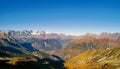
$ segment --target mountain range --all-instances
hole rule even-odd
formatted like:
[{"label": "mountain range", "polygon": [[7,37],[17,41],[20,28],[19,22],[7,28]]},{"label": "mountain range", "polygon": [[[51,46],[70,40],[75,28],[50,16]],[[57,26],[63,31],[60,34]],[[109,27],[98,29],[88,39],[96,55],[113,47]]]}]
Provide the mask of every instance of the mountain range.
[{"label": "mountain range", "polygon": [[119,69],[120,63],[119,61],[120,57],[120,33],[108,33],[104,32],[99,35],[88,33],[84,35],[77,36],[73,35],[69,35],[53,33],[49,32],[41,31],[34,31],[30,30],[30,31],[25,30],[21,31],[7,30],[0,30],[0,69],[66,69],[64,68],[69,69]]}]

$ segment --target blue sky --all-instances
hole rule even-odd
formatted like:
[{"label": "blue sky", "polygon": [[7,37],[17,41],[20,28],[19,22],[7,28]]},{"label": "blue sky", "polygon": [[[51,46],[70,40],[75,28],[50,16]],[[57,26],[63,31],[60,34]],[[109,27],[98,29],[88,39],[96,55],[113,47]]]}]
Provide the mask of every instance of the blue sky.
[{"label": "blue sky", "polygon": [[25,30],[23,29],[32,30],[42,30],[59,33],[72,34],[72,35],[77,34],[91,33],[95,33],[98,34],[102,32],[120,32],[120,1],[118,0],[0,0],[0,29],[3,30],[8,30],[6,29],[13,30]]}]

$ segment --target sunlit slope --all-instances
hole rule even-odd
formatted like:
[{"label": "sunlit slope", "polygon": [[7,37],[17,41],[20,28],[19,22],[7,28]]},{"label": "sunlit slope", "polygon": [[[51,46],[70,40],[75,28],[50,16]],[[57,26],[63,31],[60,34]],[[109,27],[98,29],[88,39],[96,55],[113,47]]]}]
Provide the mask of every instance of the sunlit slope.
[{"label": "sunlit slope", "polygon": [[90,69],[94,69],[92,68],[97,69],[119,69],[120,67],[120,47],[116,47],[112,49],[106,49],[94,50],[96,49],[92,50],[89,50],[77,56],[76,56],[65,62],[65,66],[68,68],[74,68],[79,69],[79,68],[83,69],[87,68]]},{"label": "sunlit slope", "polygon": [[88,37],[81,38],[80,40],[77,40],[71,44],[66,48],[65,49],[61,49],[61,50],[57,52],[60,56],[64,58],[65,60],[78,55],[79,54],[84,52],[88,50],[95,49],[95,50],[102,49],[108,49],[120,46],[120,42],[114,39],[106,39],[108,38],[102,39],[98,39],[94,37],[90,36],[86,36]]}]

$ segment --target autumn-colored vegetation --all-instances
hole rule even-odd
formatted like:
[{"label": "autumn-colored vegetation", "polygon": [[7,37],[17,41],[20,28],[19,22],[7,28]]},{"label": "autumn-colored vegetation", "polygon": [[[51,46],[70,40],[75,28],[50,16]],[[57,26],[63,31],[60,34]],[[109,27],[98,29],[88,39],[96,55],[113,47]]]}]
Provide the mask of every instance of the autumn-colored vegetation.
[{"label": "autumn-colored vegetation", "polygon": [[61,49],[61,50],[57,52],[60,56],[66,60],[68,60],[68,59],[78,55],[88,50],[92,50],[93,49],[97,50],[101,49],[105,50],[103,49],[109,49],[120,46],[120,42],[115,39],[103,38],[105,39],[101,38],[96,38],[92,36],[87,36],[82,38],[78,40],[77,40],[71,44],[66,48],[65,49]]},{"label": "autumn-colored vegetation", "polygon": [[65,64],[65,67],[68,69],[115,69],[116,67],[110,64],[105,64],[93,63],[80,64],[74,64],[68,63],[70,64]]},{"label": "autumn-colored vegetation", "polygon": [[66,68],[71,69],[119,69],[120,67],[120,63],[119,65],[120,59],[120,47],[115,47],[115,48],[103,50],[104,49],[98,50],[90,50],[83,53],[77,56],[72,58],[72,59],[67,60],[64,65],[65,65]]}]

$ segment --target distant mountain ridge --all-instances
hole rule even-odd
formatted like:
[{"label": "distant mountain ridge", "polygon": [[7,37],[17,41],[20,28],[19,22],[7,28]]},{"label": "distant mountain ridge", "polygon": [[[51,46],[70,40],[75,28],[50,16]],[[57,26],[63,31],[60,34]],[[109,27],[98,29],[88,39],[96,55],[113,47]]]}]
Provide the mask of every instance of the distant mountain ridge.
[{"label": "distant mountain ridge", "polygon": [[120,42],[120,33],[104,33],[106,32],[99,34],[101,35],[99,35],[88,33],[86,35],[76,36],[72,36],[63,34],[59,34],[50,32],[42,31],[35,31],[29,30],[31,31],[25,30],[21,31],[7,30],[0,30],[0,32],[5,33],[9,36],[13,37],[15,39],[25,46],[27,46],[25,47],[32,46],[29,48],[33,49],[31,48],[35,49],[34,48],[38,50],[46,51],[51,52],[51,51],[55,51],[65,48],[71,44],[71,43],[75,41],[83,38],[89,36],[91,36],[98,39],[107,39],[105,38],[119,40]]},{"label": "distant mountain ridge", "polygon": [[12,36],[16,38],[19,36],[19,38],[35,38],[48,39],[61,39],[59,38],[64,39],[79,39],[83,37],[90,36],[92,36],[96,38],[102,38],[100,39],[104,38],[103,39],[105,38],[116,39],[120,38],[120,33],[117,32],[115,33],[102,32],[101,34],[97,35],[98,34],[87,33],[84,35],[78,35],[80,36],[72,35],[66,35],[61,33],[61,34],[54,33],[50,32],[42,31],[36,31],[28,30],[30,31],[26,30],[19,31],[11,30],[0,30],[0,32],[8,34],[10,36]]},{"label": "distant mountain ridge", "polygon": [[115,39],[120,38],[120,33],[118,32],[115,33],[101,32],[101,34],[97,35],[98,34],[87,33],[84,35],[75,36],[77,35],[66,35],[62,33],[61,34],[49,32],[47,31],[38,31],[28,30],[30,31],[26,30],[17,31],[13,30],[0,30],[0,32],[5,33],[11,36],[14,36],[16,39],[18,35],[20,39],[21,38],[28,38],[26,37],[31,38],[36,38],[49,39],[60,39],[58,38],[64,39],[68,38],[69,39],[80,39],[82,37],[89,36],[93,36],[97,38],[108,38]]},{"label": "distant mountain ridge", "polygon": [[25,30],[21,31],[7,30],[1,30],[0,32],[5,33],[9,36],[11,36],[25,46],[28,47],[28,45],[38,50],[46,51],[50,52],[48,51],[55,51],[65,47],[66,46],[73,42],[76,38],[76,36],[68,36],[63,34],[59,34],[53,33],[42,31],[34,31],[30,30],[30,31]]}]

